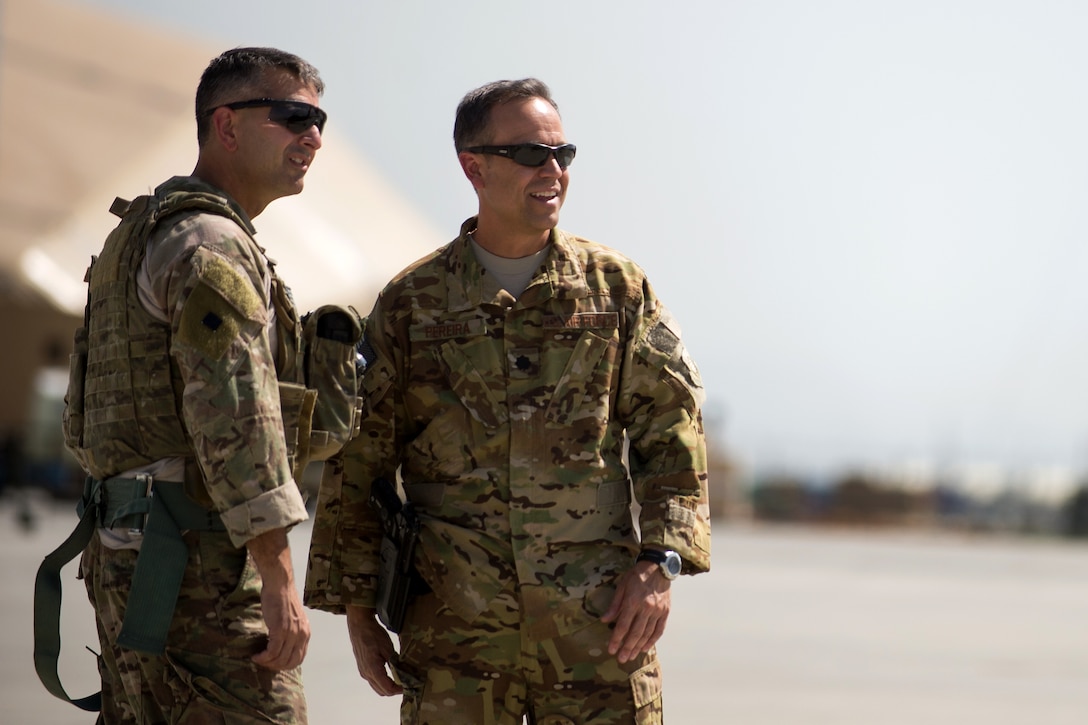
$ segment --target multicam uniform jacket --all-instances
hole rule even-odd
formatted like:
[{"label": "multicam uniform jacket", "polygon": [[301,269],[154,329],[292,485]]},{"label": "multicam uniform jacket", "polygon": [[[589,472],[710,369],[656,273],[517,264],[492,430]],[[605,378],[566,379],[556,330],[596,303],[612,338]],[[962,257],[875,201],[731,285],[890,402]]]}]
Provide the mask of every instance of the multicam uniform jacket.
[{"label": "multicam uniform jacket", "polygon": [[640,546],[631,511],[631,493],[640,505],[641,542],[674,549],[683,557],[686,574],[708,570],[710,544],[705,447],[700,410],[702,383],[671,319],[638,266],[617,252],[554,229],[548,258],[518,300],[500,288],[475,259],[468,236],[477,221],[469,219],[456,240],[410,267],[383,290],[367,322],[365,335],[376,355],[363,377],[364,413],[361,435],[344,449],[341,475],[327,477],[320,494],[311,545],[305,595],[308,606],[341,612],[346,604],[373,606],[381,528],[367,501],[372,479],[400,475],[406,495],[421,515],[422,529],[416,562],[422,577],[453,611],[469,623],[487,607],[505,583],[516,581],[530,635],[538,640],[571,633],[601,615],[610,603],[616,578],[632,566]]}]

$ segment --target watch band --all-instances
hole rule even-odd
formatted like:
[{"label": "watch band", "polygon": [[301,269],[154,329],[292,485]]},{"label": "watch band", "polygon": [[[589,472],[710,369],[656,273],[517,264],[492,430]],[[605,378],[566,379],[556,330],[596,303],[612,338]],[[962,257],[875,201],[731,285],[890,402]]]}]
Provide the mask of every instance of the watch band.
[{"label": "watch band", "polygon": [[654,549],[643,549],[636,558],[636,561],[650,561],[660,565],[665,563],[667,557],[666,552]]},{"label": "watch band", "polygon": [[676,552],[669,550],[664,551],[653,549],[643,549],[635,561],[650,561],[657,564],[666,578],[670,580],[676,579],[680,575],[682,568],[682,559]]}]

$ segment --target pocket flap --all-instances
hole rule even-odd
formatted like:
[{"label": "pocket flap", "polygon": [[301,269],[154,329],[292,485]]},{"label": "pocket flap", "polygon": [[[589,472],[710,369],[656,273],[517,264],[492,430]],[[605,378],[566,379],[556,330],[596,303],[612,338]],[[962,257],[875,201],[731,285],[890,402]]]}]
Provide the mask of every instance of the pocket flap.
[{"label": "pocket flap", "polygon": [[662,683],[659,664],[656,660],[631,674],[629,679],[631,684],[634,702],[636,709],[640,709],[658,700],[661,695]]}]

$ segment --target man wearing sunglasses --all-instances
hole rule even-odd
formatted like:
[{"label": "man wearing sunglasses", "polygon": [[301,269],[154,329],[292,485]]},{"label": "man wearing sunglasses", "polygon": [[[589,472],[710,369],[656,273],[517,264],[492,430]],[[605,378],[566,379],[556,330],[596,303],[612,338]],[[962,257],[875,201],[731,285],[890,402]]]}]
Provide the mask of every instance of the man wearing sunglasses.
[{"label": "man wearing sunglasses", "polygon": [[[367,368],[363,377],[364,415],[361,435],[344,448],[342,477],[321,486],[305,589],[307,605],[345,614],[359,672],[380,695],[403,694],[402,723],[592,723],[602,725],[661,722],[661,676],[654,646],[666,626],[672,578],[709,569],[709,527],[701,381],[673,322],[639,267],[620,253],[557,229],[575,155],[546,84],[530,79],[492,83],[467,94],[458,108],[453,137],[461,166],[478,197],[478,213],[463,224],[458,239],[408,268],[384,289],[366,321]],[[368,504],[374,480],[399,478],[418,523],[411,602],[401,624],[384,596],[390,589],[380,515]],[[399,654],[375,615],[399,631]],[[638,534],[631,511],[632,495],[641,508]]]},{"label": "man wearing sunglasses", "polygon": [[[317,105],[325,86],[317,70],[299,57],[273,48],[235,48],[210,61],[195,93],[199,155],[192,175],[166,180],[151,195],[115,201],[112,211],[122,219],[90,266],[86,326],[79,331],[65,411],[66,442],[89,474],[80,529],[85,534],[81,571],[97,616],[100,639],[101,701],[94,696],[74,701],[109,723],[305,723],[306,713],[300,670],[310,636],[309,623],[295,586],[286,530],[308,517],[297,481],[305,459],[306,433],[319,427],[311,413],[322,376],[333,374],[304,358],[314,346],[324,345],[324,360],[346,364],[354,404],[354,345],[362,329],[357,318],[338,310],[300,322],[287,289],[254,239],[253,221],[273,199],[299,193],[321,143],[326,114]],[[36,666],[50,692],[68,700],[45,656],[60,642],[36,641]],[[53,577],[44,563],[37,590],[48,591]],[[323,432],[345,438],[343,429]]]}]

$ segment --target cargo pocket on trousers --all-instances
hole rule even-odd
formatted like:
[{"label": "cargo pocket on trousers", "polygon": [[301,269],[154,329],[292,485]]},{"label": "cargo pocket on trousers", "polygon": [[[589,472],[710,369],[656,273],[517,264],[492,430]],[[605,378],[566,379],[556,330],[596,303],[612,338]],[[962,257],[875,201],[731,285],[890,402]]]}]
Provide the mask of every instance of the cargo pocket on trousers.
[{"label": "cargo pocket on trousers", "polygon": [[403,695],[401,709],[401,722],[416,722],[418,718],[422,701],[424,688],[423,680],[410,673],[407,666],[399,661],[396,655],[390,663],[390,667],[394,681],[401,685],[403,689]]},{"label": "cargo pocket on trousers", "polygon": [[632,673],[629,677],[635,709],[635,721],[637,725],[662,725],[662,686],[659,662],[655,661]]},{"label": "cargo pocket on trousers", "polygon": [[172,686],[180,701],[186,703],[178,720],[185,722],[199,722],[212,721],[218,714],[226,724],[267,722],[271,723],[296,722],[305,709],[300,669],[277,671],[266,670],[249,661],[191,652],[185,652],[168,648],[165,656],[179,679]]}]

